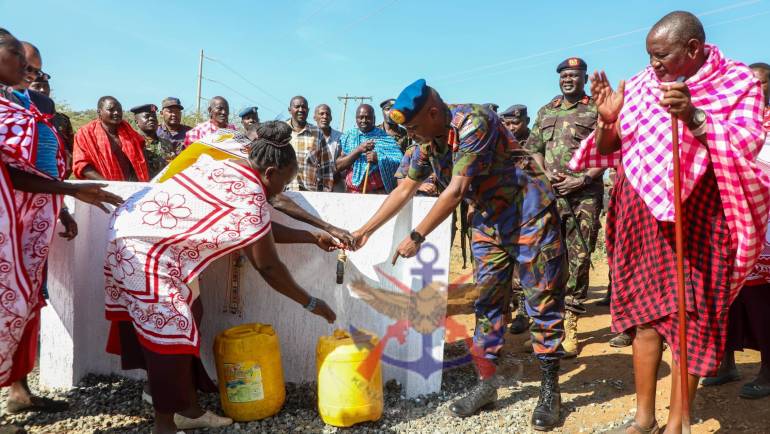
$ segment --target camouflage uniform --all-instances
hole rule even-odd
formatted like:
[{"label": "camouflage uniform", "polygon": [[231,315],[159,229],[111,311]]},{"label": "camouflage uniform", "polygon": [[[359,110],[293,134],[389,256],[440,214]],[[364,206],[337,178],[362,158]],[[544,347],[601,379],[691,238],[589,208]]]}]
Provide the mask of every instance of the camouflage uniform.
[{"label": "camouflage uniform", "polygon": [[564,301],[563,287],[566,279],[565,254],[561,236],[559,218],[553,204],[554,196],[549,181],[529,153],[519,147],[513,137],[504,127],[496,114],[480,105],[449,105],[451,123],[446,142],[415,145],[408,165],[402,165],[400,175],[421,182],[434,172],[438,189],[445,189],[454,175],[472,177],[471,185],[464,198],[475,210],[472,219],[472,249],[475,265],[475,280],[481,292],[475,304],[476,324],[474,347],[487,359],[495,360],[502,346],[512,290],[513,265],[518,262],[520,278],[526,297],[527,310],[534,321],[530,329],[534,351],[543,362],[562,357]]},{"label": "camouflage uniform", "polygon": [[168,164],[172,160],[178,155],[178,153],[174,145],[170,141],[163,139],[153,139],[149,137],[145,137],[145,142],[144,155],[147,163],[149,175],[151,179],[163,170]]},{"label": "camouflage uniform", "polygon": [[[560,215],[562,219],[562,232],[565,238],[569,265],[569,277],[566,290],[566,307],[576,313],[584,313],[583,303],[587,298],[590,257],[594,249],[600,225],[600,216],[603,205],[603,185],[601,180],[595,180],[583,188],[564,197],[560,197],[557,202]],[[583,177],[586,172],[576,172],[569,170],[568,163],[579,146],[581,141],[591,133],[595,127],[598,115],[596,105],[591,97],[585,96],[575,104],[571,104],[559,95],[538,111],[530,136],[526,143],[527,150],[544,155],[545,169],[549,174],[562,173],[568,176]],[[579,222],[580,230],[589,248],[589,252],[585,251],[576,230],[575,222],[570,213],[568,202],[572,208]]]}]

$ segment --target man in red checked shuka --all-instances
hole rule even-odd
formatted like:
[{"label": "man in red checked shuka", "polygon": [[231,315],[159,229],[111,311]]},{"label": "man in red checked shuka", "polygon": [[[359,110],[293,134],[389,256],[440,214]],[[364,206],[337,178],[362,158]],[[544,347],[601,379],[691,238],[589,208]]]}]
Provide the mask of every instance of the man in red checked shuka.
[{"label": "man in red checked shuka", "polygon": [[682,206],[684,229],[684,266],[686,295],[689,401],[693,401],[699,377],[715,374],[725,348],[728,309],[763,247],[758,233],[764,233],[767,224],[770,180],[758,167],[756,158],[764,139],[762,128],[762,92],[758,81],[747,66],[724,57],[716,46],[705,43],[705,33],[699,19],[687,12],[671,12],[654,25],[645,39],[651,65],[614,91],[603,72],[591,75],[591,92],[597,103],[599,118],[597,130],[583,142],[569,165],[574,168],[612,167],[619,163],[621,168],[607,217],[608,258],[614,280],[611,307],[613,331],[630,333],[633,337],[633,361],[637,403],[636,419],[616,433],[659,433],[655,414],[656,384],[664,340],[670,345],[673,358],[670,405],[666,434],[681,432],[681,393],[676,284],[671,115],[675,115],[680,123]]}]

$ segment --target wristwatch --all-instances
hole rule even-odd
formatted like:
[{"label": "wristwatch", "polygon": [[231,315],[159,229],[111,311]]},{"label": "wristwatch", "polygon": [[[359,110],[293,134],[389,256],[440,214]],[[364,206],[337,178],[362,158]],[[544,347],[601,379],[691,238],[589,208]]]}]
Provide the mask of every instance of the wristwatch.
[{"label": "wristwatch", "polygon": [[425,241],[425,237],[415,230],[412,230],[410,234],[410,239],[416,243],[419,244],[423,243]]},{"label": "wristwatch", "polygon": [[697,137],[705,133],[706,125],[706,119],[707,117],[705,111],[696,108],[693,112],[692,117],[688,125],[688,127],[693,135]]},{"label": "wristwatch", "polygon": [[317,298],[311,296],[309,301],[306,305],[302,306],[307,310],[312,312],[317,306],[318,302]]}]

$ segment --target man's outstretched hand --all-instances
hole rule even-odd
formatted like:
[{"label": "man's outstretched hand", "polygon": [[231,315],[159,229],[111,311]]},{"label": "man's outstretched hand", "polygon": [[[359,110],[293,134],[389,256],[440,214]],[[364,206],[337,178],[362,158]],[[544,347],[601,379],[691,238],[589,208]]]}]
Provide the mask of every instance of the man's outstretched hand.
[{"label": "man's outstretched hand", "polygon": [[345,248],[353,249],[354,239],[353,235],[349,231],[333,226],[327,227],[327,232],[337,239],[343,244]]},{"label": "man's outstretched hand", "polygon": [[338,241],[331,235],[327,233],[323,232],[315,233],[316,241],[316,245],[323,250],[329,252],[339,249],[345,248],[344,244]]},{"label": "man's outstretched hand", "polygon": [[76,191],[71,195],[79,200],[98,207],[106,213],[111,213],[105,204],[110,204],[116,207],[120,206],[123,202],[123,199],[119,196],[103,189],[108,184],[94,183],[81,183],[77,184],[72,184]]}]

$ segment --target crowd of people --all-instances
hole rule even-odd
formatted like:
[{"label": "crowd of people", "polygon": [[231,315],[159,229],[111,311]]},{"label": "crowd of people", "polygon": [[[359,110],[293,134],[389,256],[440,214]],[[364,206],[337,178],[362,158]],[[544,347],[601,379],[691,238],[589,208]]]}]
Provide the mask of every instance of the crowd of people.
[{"label": "crowd of people", "polygon": [[[450,104],[420,78],[380,105],[380,111],[365,103],[355,109],[355,128],[342,132],[333,129],[330,105],[316,104],[310,124],[308,99],[297,95],[288,102],[289,120],[261,122],[257,106],[239,112],[241,133],[250,141],[240,158],[202,158],[160,183],[158,179],[168,164],[192,145],[214,134],[240,129],[231,122],[229,102],[219,95],[209,100],[208,120],[194,127],[182,124],[183,103],[176,96],[131,108],[138,131],[125,121],[121,103],[112,95],[98,98],[97,118],[74,132],[68,118],[56,111],[39,49],[0,28],[0,286],[2,303],[0,339],[0,386],[10,387],[5,411],[62,411],[68,404],[33,395],[25,381],[35,362],[48,249],[59,219],[69,240],[77,235],[77,224],[61,201],[65,194],[113,213],[105,269],[106,316],[112,323],[107,351],[120,355],[124,369],[145,369],[149,378],[142,397],[155,407],[154,433],[228,425],[231,420],[200,408],[195,392],[216,390],[200,361],[200,304],[197,277],[213,260],[240,251],[271,286],[326,321],[334,322],[335,312],[296,283],[275,250],[274,243],[311,243],[325,251],[360,248],[416,194],[437,197],[430,212],[398,245],[395,258],[415,256],[426,236],[448,217],[461,220],[461,236],[470,240],[478,298],[475,303],[476,327],[469,350],[480,381],[448,410],[459,418],[473,415],[497,401],[497,364],[506,333],[530,332],[529,349],[535,353],[542,372],[540,395],[531,417],[533,429],[547,431],[559,425],[561,401],[558,376],[561,358],[579,356],[578,318],[586,312],[591,262],[604,210],[611,285],[603,302],[611,307],[614,346],[632,346],[637,409],[633,421],[617,432],[642,434],[662,432],[655,415],[656,385],[664,341],[673,355],[671,396],[666,433],[681,433],[682,403],[693,401],[698,385],[713,386],[740,379],[732,352],[750,348],[761,350],[762,364],[758,377],[741,388],[741,398],[770,397],[770,246],[764,241],[770,203],[770,150],[765,139],[770,129],[770,64],[756,63],[749,66],[730,59],[707,40],[701,22],[689,12],[672,12],[653,25],[646,38],[651,65],[613,89],[604,71],[589,74],[587,62],[573,56],[556,65],[560,93],[537,110],[531,129],[527,106],[515,104],[500,112],[495,104]],[[350,232],[309,214],[284,194],[285,190],[388,195],[379,210],[357,230]],[[672,160],[672,119],[679,123],[683,205],[688,359],[679,360]],[[150,182],[150,188],[125,199],[110,193],[98,181]],[[317,229],[298,231],[272,221],[268,205]],[[689,390],[681,391],[678,365],[686,362]],[[612,180],[611,194],[605,194],[605,179]],[[96,182],[70,183],[68,177]]]}]

